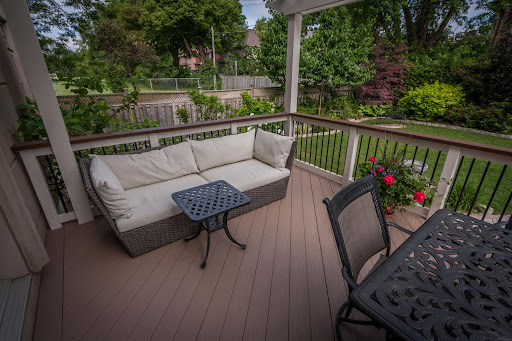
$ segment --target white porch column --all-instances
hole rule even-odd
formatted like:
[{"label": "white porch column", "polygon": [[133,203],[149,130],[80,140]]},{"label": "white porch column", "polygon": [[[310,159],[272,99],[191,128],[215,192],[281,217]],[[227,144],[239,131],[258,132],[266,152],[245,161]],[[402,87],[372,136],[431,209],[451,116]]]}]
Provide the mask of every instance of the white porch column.
[{"label": "white porch column", "polygon": [[83,223],[93,220],[93,217],[74,155],[70,145],[69,138],[49,76],[47,69],[30,16],[26,1],[16,0],[3,0],[1,5],[15,45],[14,52],[18,57],[24,74],[33,97],[36,101],[51,143],[51,146],[58,163],[70,197],[78,222]]},{"label": "white porch column", "polygon": [[285,96],[284,98],[285,112],[294,113],[297,111],[297,101],[298,89],[299,69],[301,36],[301,31],[302,13],[296,13],[288,15],[288,25],[287,48],[287,59],[286,82]]}]

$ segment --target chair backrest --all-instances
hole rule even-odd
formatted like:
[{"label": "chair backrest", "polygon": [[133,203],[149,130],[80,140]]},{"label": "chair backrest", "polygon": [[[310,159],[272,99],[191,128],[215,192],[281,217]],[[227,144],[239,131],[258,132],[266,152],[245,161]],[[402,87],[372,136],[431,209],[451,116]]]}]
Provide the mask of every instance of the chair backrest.
[{"label": "chair backrest", "polygon": [[367,176],[345,187],[330,200],[328,198],[324,199],[329,215],[333,231],[343,266],[345,267],[344,274],[351,276],[353,281],[357,283],[357,278],[363,265],[375,254],[389,247],[390,239],[376,181],[373,176]]}]

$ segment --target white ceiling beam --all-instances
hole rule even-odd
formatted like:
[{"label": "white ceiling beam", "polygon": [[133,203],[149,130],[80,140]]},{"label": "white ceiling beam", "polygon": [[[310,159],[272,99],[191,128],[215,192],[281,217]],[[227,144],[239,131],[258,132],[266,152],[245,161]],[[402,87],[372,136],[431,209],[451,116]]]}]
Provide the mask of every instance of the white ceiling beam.
[{"label": "white ceiling beam", "polygon": [[345,0],[341,1],[337,0],[276,0],[266,4],[266,8],[272,8],[281,13],[288,15],[296,13],[309,14],[331,8],[338,7],[361,1],[363,0]]}]

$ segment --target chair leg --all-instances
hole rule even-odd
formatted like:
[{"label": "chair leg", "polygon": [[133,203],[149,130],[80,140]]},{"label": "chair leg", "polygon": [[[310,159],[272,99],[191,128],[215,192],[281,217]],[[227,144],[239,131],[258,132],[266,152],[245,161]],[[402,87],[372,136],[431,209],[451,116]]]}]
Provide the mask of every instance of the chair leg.
[{"label": "chair leg", "polygon": [[[340,326],[340,322],[345,322],[362,325],[371,325],[376,326],[375,321],[356,320],[348,318],[351,312],[352,308],[353,308],[351,303],[347,300],[339,309],[336,316],[336,332],[337,340],[340,341],[342,340],[341,335]],[[343,314],[343,313],[346,308],[347,310],[345,314]]]}]

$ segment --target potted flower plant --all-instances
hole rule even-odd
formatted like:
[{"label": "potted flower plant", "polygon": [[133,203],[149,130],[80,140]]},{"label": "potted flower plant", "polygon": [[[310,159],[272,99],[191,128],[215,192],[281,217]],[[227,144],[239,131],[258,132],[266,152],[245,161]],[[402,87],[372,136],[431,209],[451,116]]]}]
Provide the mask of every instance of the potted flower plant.
[{"label": "potted flower plant", "polygon": [[386,214],[388,215],[393,214],[396,209],[407,206],[414,206],[418,203],[423,203],[432,192],[432,187],[429,183],[429,179],[402,163],[402,155],[384,155],[378,159],[374,155],[365,162],[359,166],[360,174],[363,176],[370,174],[375,176],[377,182],[382,203]]}]

